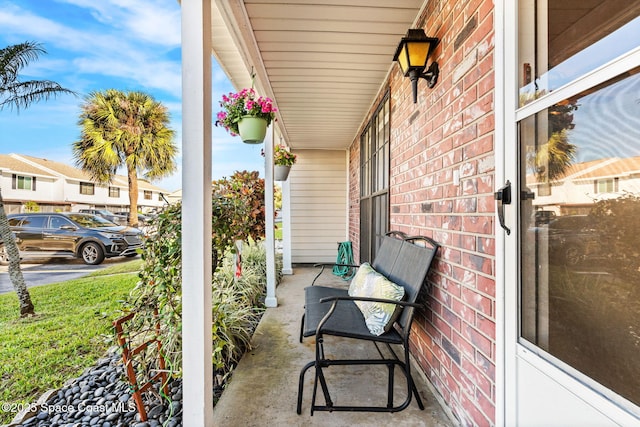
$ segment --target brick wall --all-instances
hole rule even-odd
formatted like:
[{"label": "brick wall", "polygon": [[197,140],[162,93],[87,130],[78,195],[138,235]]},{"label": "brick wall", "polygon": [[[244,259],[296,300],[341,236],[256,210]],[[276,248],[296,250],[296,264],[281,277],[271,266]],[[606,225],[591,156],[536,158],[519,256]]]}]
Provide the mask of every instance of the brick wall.
[{"label": "brick wall", "polygon": [[349,220],[348,229],[349,239],[352,243],[352,248],[354,260],[358,262],[360,256],[359,239],[360,205],[359,201],[360,187],[360,171],[358,167],[360,156],[360,146],[359,141],[355,141],[349,151],[349,166],[348,179],[349,191],[348,195],[349,199]]},{"label": "brick wall", "polygon": [[[494,217],[494,74],[493,70],[494,50],[493,1],[484,0],[440,0],[430,2],[427,8],[423,27],[428,35],[441,38],[434,55],[441,69],[439,81],[433,89],[428,89],[424,79],[418,83],[418,103],[413,105],[410,82],[396,68],[388,80],[391,91],[391,136],[390,229],[431,236],[443,245],[430,278],[431,288],[424,300],[426,309],[417,316],[413,330],[412,353],[462,425],[493,425],[495,421],[495,270]],[[359,230],[353,206],[358,197],[358,186],[350,182],[351,217],[349,234],[356,243]],[[358,144],[353,143],[350,159],[350,178],[358,179]]]}]

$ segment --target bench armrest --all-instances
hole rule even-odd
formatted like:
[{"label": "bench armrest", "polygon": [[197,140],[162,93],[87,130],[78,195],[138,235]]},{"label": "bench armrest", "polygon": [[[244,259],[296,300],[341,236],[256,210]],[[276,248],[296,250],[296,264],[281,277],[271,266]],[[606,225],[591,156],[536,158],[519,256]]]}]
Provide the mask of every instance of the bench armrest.
[{"label": "bench armrest", "polygon": [[342,300],[349,301],[364,301],[388,303],[405,307],[408,306],[417,308],[422,306],[420,304],[403,301],[399,301],[386,299],[363,297],[341,296],[331,296],[322,298],[318,301],[321,303],[328,302],[332,302],[331,306],[325,316],[321,319],[316,328],[316,332],[315,334],[316,338],[322,337],[322,328],[331,317],[335,311],[338,301]]},{"label": "bench armrest", "polygon": [[403,306],[404,307],[409,306],[419,308],[423,306],[418,303],[414,303],[403,301],[399,301],[387,299],[375,298],[368,297],[346,296],[329,296],[320,299],[319,302],[322,303],[327,302],[334,301],[334,306],[339,300],[358,301],[377,302],[382,303],[386,303]]}]

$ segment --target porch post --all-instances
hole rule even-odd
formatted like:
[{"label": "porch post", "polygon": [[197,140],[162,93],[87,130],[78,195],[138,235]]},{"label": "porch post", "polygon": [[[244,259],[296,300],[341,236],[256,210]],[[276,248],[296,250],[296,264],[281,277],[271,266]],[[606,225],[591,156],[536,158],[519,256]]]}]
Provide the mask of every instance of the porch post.
[{"label": "porch post", "polygon": [[211,0],[182,0],[182,154],[182,180],[183,186],[182,215],[182,236],[183,346],[183,425],[188,426],[211,426],[213,421],[212,364],[212,299],[211,286],[212,272],[211,219],[211,167],[212,161],[211,138],[212,121],[211,54]]},{"label": "porch post", "polygon": [[267,136],[264,143],[265,161],[265,234],[267,278],[267,291],[265,301],[266,307],[277,307],[277,299],[275,291],[276,286],[275,269],[275,232],[274,228],[275,224],[274,217],[274,186],[273,159],[275,135],[275,127],[273,124],[269,127]]},{"label": "porch post", "polygon": [[285,181],[281,183],[282,195],[282,206],[281,210],[282,218],[282,223],[283,253],[283,274],[287,274],[289,275],[293,274],[292,265],[291,236],[291,210],[290,187],[291,177]]}]

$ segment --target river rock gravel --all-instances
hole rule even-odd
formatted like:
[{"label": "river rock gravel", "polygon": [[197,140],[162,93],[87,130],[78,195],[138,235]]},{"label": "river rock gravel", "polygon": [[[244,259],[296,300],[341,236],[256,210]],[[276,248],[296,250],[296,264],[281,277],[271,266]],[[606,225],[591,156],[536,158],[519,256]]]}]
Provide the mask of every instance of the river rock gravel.
[{"label": "river rock gravel", "polygon": [[87,426],[110,427],[174,427],[182,425],[182,387],[181,380],[173,380],[169,385],[171,399],[165,399],[145,392],[145,403],[148,419],[142,423],[131,394],[131,388],[126,378],[120,356],[111,352],[108,356],[99,360],[94,366],[53,394],[33,412],[33,417],[23,418],[21,422],[9,424],[13,426],[36,427],[82,427]]}]

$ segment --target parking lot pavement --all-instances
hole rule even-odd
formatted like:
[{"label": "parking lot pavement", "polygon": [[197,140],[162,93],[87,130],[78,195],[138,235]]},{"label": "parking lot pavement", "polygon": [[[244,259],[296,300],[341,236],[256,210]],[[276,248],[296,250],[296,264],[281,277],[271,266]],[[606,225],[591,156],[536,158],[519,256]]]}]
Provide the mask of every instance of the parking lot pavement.
[{"label": "parking lot pavement", "polygon": [[[81,260],[72,258],[63,258],[35,259],[22,260],[21,269],[28,288],[38,286],[79,278],[118,262],[122,262],[122,260],[115,258],[105,260],[101,265],[86,265]],[[0,294],[7,293],[13,291],[13,286],[9,277],[8,270],[8,266],[0,265]]]}]

